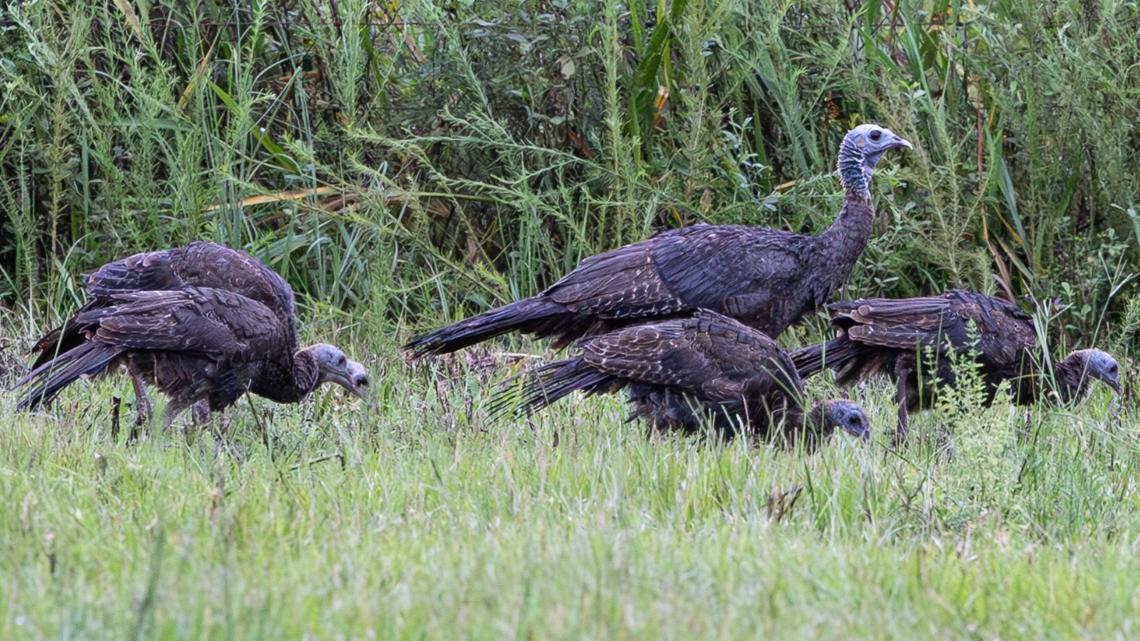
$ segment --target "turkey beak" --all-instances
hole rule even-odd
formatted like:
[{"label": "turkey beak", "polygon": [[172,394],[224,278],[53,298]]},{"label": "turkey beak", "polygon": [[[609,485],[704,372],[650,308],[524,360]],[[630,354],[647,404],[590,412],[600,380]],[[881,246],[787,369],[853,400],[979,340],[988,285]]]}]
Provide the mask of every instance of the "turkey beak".
[{"label": "turkey beak", "polygon": [[896,135],[892,134],[893,138],[886,146],[886,148],[895,149],[904,149],[913,150],[913,144],[907,140]]},{"label": "turkey beak", "polygon": [[865,152],[864,161],[863,163],[866,170],[874,168],[886,152],[893,149],[913,149],[913,145],[907,140],[888,130],[885,130],[879,140],[873,141]]},{"label": "turkey beak", "polygon": [[1108,386],[1112,388],[1117,395],[1121,395],[1121,386],[1118,375],[1109,375],[1105,377],[1104,381]]},{"label": "turkey beak", "polygon": [[853,425],[845,426],[845,431],[865,442],[870,440],[871,432],[868,422],[864,420],[860,422],[857,426]]},{"label": "turkey beak", "polygon": [[347,368],[347,379],[348,383],[344,386],[353,394],[361,398],[366,398],[370,390],[367,371],[362,364],[355,361],[349,360]]},{"label": "turkey beak", "polygon": [[869,422],[865,417],[861,416],[857,417],[853,416],[849,416],[846,420],[843,420],[841,424],[843,429],[849,434],[858,438],[862,441],[868,441],[871,435],[871,431]]},{"label": "turkey beak", "polygon": [[360,363],[350,360],[347,367],[348,375],[348,384],[344,385],[349,391],[358,397],[368,401],[371,412],[376,413],[379,411],[379,405],[370,385],[370,380],[366,368]]}]

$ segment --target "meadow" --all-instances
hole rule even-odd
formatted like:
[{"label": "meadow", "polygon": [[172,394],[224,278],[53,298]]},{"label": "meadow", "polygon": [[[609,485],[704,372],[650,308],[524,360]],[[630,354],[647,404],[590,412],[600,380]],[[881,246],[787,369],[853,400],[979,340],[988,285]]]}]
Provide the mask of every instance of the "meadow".
[{"label": "meadow", "polygon": [[[1130,382],[1140,323],[1134,276],[1140,269],[1140,46],[1135,2],[770,2],[676,0],[664,2],[197,2],[115,0],[107,3],[16,2],[0,11],[0,388],[18,379],[23,351],[83,300],[80,273],[128,253],[208,238],[252,251],[284,275],[299,293],[302,339],[336,342],[371,368],[377,409],[328,388],[296,407],[244,399],[204,433],[177,428],[130,444],[130,386],[123,378],[76,384],[44,413],[16,413],[14,394],[0,393],[0,639],[867,638],[1134,638],[1140,631],[1139,417]],[[811,233],[828,225],[842,199],[832,166],[839,139],[853,123],[878,121],[916,143],[915,152],[882,162],[872,189],[881,224],[847,284],[846,296],[907,296],[959,286],[1033,302],[1044,345],[1053,355],[1094,344],[1114,353],[1125,369],[1122,397],[1098,385],[1080,406],[981,407],[981,389],[968,383],[912,422],[912,439],[896,452],[887,446],[895,418],[893,387],[877,380],[851,391],[877,430],[868,444],[839,435],[814,455],[753,442],[653,436],[627,418],[621,398],[572,398],[527,421],[490,422],[487,398],[504,376],[554,355],[541,343],[515,339],[411,366],[397,350],[412,334],[539,290],[589,255],[662,229],[698,221],[750,223]],[[820,314],[779,338],[789,348],[821,339],[829,330]],[[839,395],[827,376],[808,386],[816,397]],[[955,459],[943,461],[936,441],[950,433]]]},{"label": "meadow", "polygon": [[[2,489],[0,634],[7,638],[265,639],[470,638],[898,638],[1132,638],[1140,606],[1140,508],[1135,412],[1123,416],[1103,388],[1079,410],[1035,411],[1026,435],[1021,410],[1004,403],[982,412],[928,414],[914,422],[917,437],[896,454],[888,450],[886,433],[865,444],[839,436],[813,456],[752,443],[649,437],[638,424],[626,423],[620,399],[574,400],[524,425],[482,424],[479,397],[465,410],[464,388],[447,385],[449,370],[407,373],[388,368],[379,415],[327,392],[305,406],[285,408],[258,401],[240,404],[225,423],[230,443],[220,446],[210,434],[162,434],[132,446],[110,433],[113,384],[75,388],[48,416],[15,415],[7,398],[0,407],[0,485]],[[876,426],[890,425],[895,412],[889,388],[858,394]],[[944,464],[930,435],[952,428],[956,459]]]}]

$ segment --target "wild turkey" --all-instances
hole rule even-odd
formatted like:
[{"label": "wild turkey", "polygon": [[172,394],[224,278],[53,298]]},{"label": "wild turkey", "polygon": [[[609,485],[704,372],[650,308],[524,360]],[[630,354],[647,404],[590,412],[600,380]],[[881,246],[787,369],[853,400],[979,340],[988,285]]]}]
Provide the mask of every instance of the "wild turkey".
[{"label": "wild turkey", "polygon": [[803,385],[787,353],[769,337],[730,318],[708,310],[700,310],[689,317],[643,323],[579,340],[576,344],[582,354],[523,373],[520,383],[508,385],[492,402],[492,413],[497,416],[512,410],[528,414],[553,403],[579,389],[589,394],[608,393],[627,387],[634,417],[646,418],[655,428],[694,432],[709,422],[725,436],[735,435],[743,424],[749,432],[762,437],[774,435],[774,429],[789,442],[802,439],[812,447],[838,428],[864,439],[869,436],[869,424],[860,407],[844,400],[820,401],[804,416]]},{"label": "wild turkey", "polygon": [[[245,252],[207,241],[196,241],[186,246],[136,254],[107,264],[83,278],[89,300],[76,314],[106,305],[108,296],[115,293],[138,291],[177,290],[190,286],[222,289],[241,294],[268,307],[292,330],[295,311],[294,295],[290,286],[275,272],[261,261]],[[61,352],[82,342],[85,338],[66,323],[43,337],[33,346],[32,352],[40,352],[31,367],[37,367]]]},{"label": "wild turkey", "polygon": [[[802,348],[791,355],[797,369],[804,378],[826,368],[835,370],[837,383],[845,387],[881,371],[897,380],[898,424],[895,443],[906,440],[909,413],[930,406],[936,394],[935,385],[955,385],[955,375],[948,356],[951,347],[964,355],[974,350],[986,392],[985,404],[991,404],[1001,381],[1010,380],[1017,403],[1030,404],[1046,395],[1049,389],[1056,389],[1055,399],[1065,403],[1082,399],[1087,394],[1091,378],[1103,381],[1119,393],[1120,388],[1118,363],[1108,354],[1098,349],[1077,350],[1054,366],[1051,374],[1056,386],[1051,388],[1037,358],[1037,336],[1031,317],[1013,304],[974,292],[953,290],[940,296],[902,299],[866,299],[834,303],[827,308],[833,312],[832,323],[839,328],[839,336],[823,344]],[[928,361],[928,351],[935,362]]]},{"label": "wild turkey", "polygon": [[[86,341],[85,333],[73,323],[83,313],[111,305],[113,294],[144,291],[177,290],[189,287],[202,287],[231,291],[262,304],[272,311],[285,329],[283,343],[298,348],[295,327],[295,301],[291,286],[267,265],[248,253],[212,242],[196,241],[186,246],[137,254],[106,264],[84,278],[88,301],[69,322],[42,337],[31,350],[39,354],[30,366],[33,370]],[[137,423],[149,421],[151,407],[140,378],[132,376],[136,395]],[[275,392],[274,388],[261,389],[254,380],[253,393],[271,397]],[[362,365],[354,363],[358,370],[354,375],[367,379]],[[201,418],[205,409],[204,405],[197,410]]]},{"label": "wild turkey", "polygon": [[132,375],[153,384],[170,397],[164,422],[168,427],[181,411],[199,401],[206,401],[210,410],[221,410],[237,401],[248,390],[261,390],[256,393],[278,402],[299,402],[323,382],[334,382],[360,397],[369,385],[363,366],[347,359],[341,349],[322,343],[295,352],[287,340],[291,330],[265,305],[236,293],[220,289],[189,287],[178,290],[111,293],[104,305],[79,312],[67,325],[84,336],[84,340],[34,369],[16,384],[33,386],[18,402],[17,409],[32,409],[53,399],[66,385],[83,376],[96,376],[125,364]]},{"label": "wild turkey", "polygon": [[912,148],[912,144],[885,128],[870,124],[857,126],[844,137],[838,156],[839,178],[845,190],[844,203],[831,227],[818,236],[806,236],[773,229],[736,225],[699,224],[658,234],[648,239],[584,259],[576,269],[538,295],[494,309],[416,338],[404,347],[415,357],[451,352],[501,334],[516,331],[555,339],[555,347],[561,347],[580,337],[598,334],[639,321],[687,315],[701,307],[731,316],[773,337],[826,300],[832,291],[843,284],[870,237],[874,216],[869,190],[874,167],[888,149]]}]

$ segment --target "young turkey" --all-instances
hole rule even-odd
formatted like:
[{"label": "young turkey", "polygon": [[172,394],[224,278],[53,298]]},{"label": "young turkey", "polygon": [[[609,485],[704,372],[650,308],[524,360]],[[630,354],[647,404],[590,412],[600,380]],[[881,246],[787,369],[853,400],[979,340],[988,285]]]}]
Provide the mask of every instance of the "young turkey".
[{"label": "young turkey", "polygon": [[[295,321],[295,305],[292,287],[265,263],[249,254],[217,243],[198,241],[178,248],[133,254],[126,258],[110,262],[82,278],[89,299],[67,322],[36,341],[33,352],[39,352],[31,365],[33,373],[62,356],[75,357],[73,351],[89,341],[90,322],[100,310],[115,307],[126,313],[138,313],[124,304],[123,294],[159,291],[179,291],[195,287],[203,291],[212,290],[233,292],[248,300],[241,304],[257,311],[268,310],[273,319],[266,322],[276,334],[274,341],[277,357],[264,364],[266,372],[250,380],[250,391],[268,399],[291,403],[307,394],[291,384],[281,384],[292,376],[292,356],[300,351]],[[144,384],[148,367],[135,360],[135,365],[127,367],[135,390],[138,425],[147,422],[152,412]],[[348,360],[348,388],[359,395],[369,383],[364,365]],[[340,350],[326,345],[322,350],[332,376]],[[204,421],[210,407],[209,401],[203,399],[195,408],[196,419]],[[168,410],[168,421],[173,419]]]},{"label": "young turkey", "polygon": [[844,400],[820,401],[805,413],[803,384],[788,354],[769,337],[728,317],[703,309],[689,317],[637,324],[576,342],[581,354],[525,372],[517,384],[509,384],[491,404],[494,415],[513,410],[523,413],[532,413],[580,389],[588,394],[607,393],[627,388],[634,417],[641,417],[660,429],[694,432],[707,423],[728,437],[743,429],[760,437],[779,435],[787,442],[803,440],[813,447],[838,428],[865,439],[871,428],[859,406]]},{"label": "young turkey", "polygon": [[[827,368],[835,370],[837,383],[845,387],[880,372],[897,380],[898,430],[894,439],[896,443],[906,440],[910,412],[932,405],[938,385],[955,385],[955,375],[948,356],[951,348],[962,354],[974,352],[987,393],[985,403],[991,404],[1001,381],[1010,381],[1016,402],[1030,405],[1055,390],[1055,400],[1065,403],[1080,400],[1088,393],[1090,381],[1098,378],[1120,393],[1119,365],[1110,355],[1098,349],[1077,350],[1053,366],[1050,378],[1046,376],[1037,353],[1038,341],[1032,318],[1013,304],[978,293],[954,289],[940,296],[900,299],[866,299],[838,302],[828,306],[840,336],[827,342],[798,350],[791,356],[800,375],[806,377]],[[928,350],[934,361],[927,359]]]}]

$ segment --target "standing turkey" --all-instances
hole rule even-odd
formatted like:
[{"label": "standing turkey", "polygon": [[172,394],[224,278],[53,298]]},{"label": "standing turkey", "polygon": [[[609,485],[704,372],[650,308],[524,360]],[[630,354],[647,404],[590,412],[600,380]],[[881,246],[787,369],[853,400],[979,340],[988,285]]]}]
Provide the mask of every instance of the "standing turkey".
[{"label": "standing turkey", "polygon": [[[974,350],[986,392],[986,405],[992,403],[1000,382],[1010,380],[1018,404],[1031,404],[1044,396],[1050,388],[1037,357],[1038,341],[1032,318],[1013,304],[978,293],[956,289],[939,296],[902,299],[865,299],[829,304],[839,336],[823,344],[802,348],[791,355],[797,369],[804,378],[827,368],[835,370],[837,383],[845,387],[882,371],[897,381],[898,429],[893,441],[899,443],[906,439],[909,413],[931,405],[936,395],[935,385],[955,385],[955,375],[948,356],[951,348],[964,355]],[[1064,403],[1080,400],[1088,393],[1090,380],[1099,379],[1120,393],[1119,366],[1109,354],[1097,349],[1077,350],[1051,368],[1057,400]]]},{"label": "standing turkey", "polygon": [[[83,343],[87,337],[73,322],[79,315],[112,304],[114,294],[143,291],[178,290],[192,286],[225,290],[240,294],[267,307],[286,329],[282,344],[298,347],[295,325],[295,301],[292,289],[284,279],[263,262],[248,253],[209,241],[196,241],[186,246],[137,254],[106,264],[84,278],[88,301],[67,324],[50,332],[38,341],[31,351],[40,353],[30,366],[35,369],[61,354]],[[152,409],[140,376],[131,375],[136,397],[137,425],[149,421]],[[273,399],[280,393],[273,381],[262,389],[260,381],[254,380],[250,392]],[[361,364],[350,360],[350,377],[367,382],[367,372]],[[196,413],[202,420],[208,411],[207,403],[203,402],[196,407]]]},{"label": "standing turkey", "polygon": [[708,310],[700,310],[691,316],[633,325],[604,334],[580,339],[576,344],[582,354],[525,372],[518,384],[510,384],[491,403],[495,415],[513,409],[530,414],[580,389],[588,394],[607,393],[628,387],[634,417],[644,418],[657,428],[691,433],[710,423],[720,433],[732,437],[744,426],[750,433],[763,437],[781,435],[788,443],[803,439],[809,447],[816,445],[838,428],[865,439],[871,429],[860,407],[843,399],[818,402],[804,417],[804,386],[788,354],[771,338],[730,318]]},{"label": "standing turkey", "polygon": [[838,157],[839,178],[846,192],[843,205],[832,226],[817,236],[806,236],[778,230],[748,226],[699,224],[658,234],[646,240],[584,259],[577,268],[540,294],[483,313],[416,338],[404,347],[415,357],[451,352],[501,334],[516,331],[554,339],[557,348],[583,336],[598,334],[639,321],[686,315],[701,307],[729,315],[773,337],[826,300],[831,292],[843,284],[870,237],[874,216],[869,190],[874,168],[886,150],[912,148],[912,144],[882,126],[868,124],[855,127],[843,138]]}]

